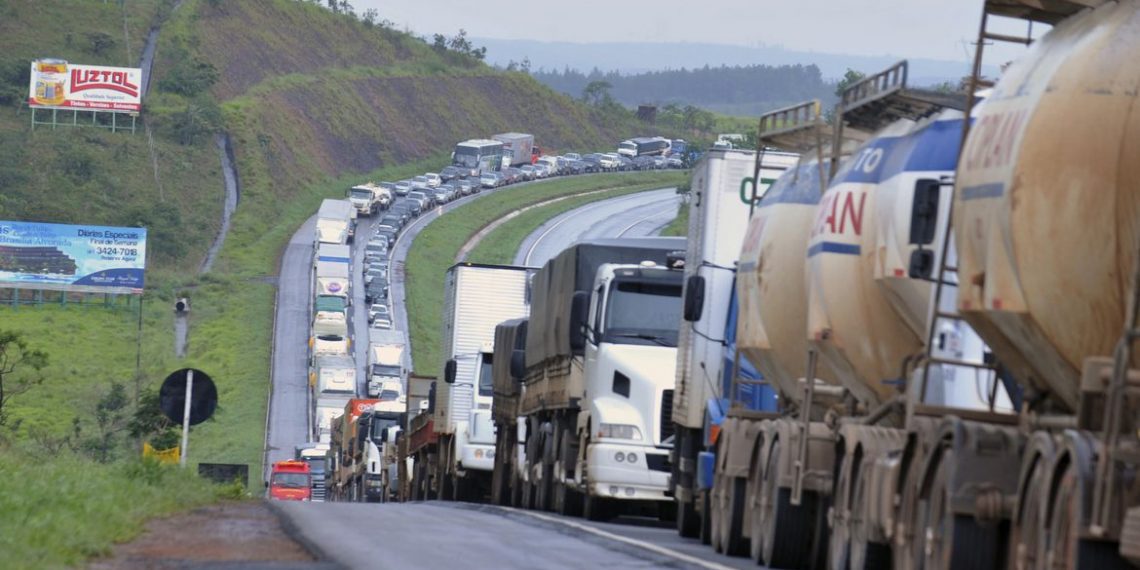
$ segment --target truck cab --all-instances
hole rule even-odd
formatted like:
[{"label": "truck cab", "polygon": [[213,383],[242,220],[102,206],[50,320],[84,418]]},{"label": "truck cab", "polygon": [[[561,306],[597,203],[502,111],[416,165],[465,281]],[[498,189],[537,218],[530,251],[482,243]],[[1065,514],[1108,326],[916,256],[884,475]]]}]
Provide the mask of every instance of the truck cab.
[{"label": "truck cab", "polygon": [[387,468],[385,448],[389,443],[386,439],[389,435],[389,430],[399,429],[400,412],[378,410],[378,404],[372,404],[372,410],[364,413],[358,420],[358,445],[363,448],[363,459],[365,463],[364,484],[364,500],[369,501],[381,501],[386,499],[385,491],[390,490],[390,478],[385,476]]},{"label": "truck cab", "polygon": [[584,455],[589,479],[584,481],[581,469],[577,474],[588,497],[668,501],[669,457],[673,427],[671,416],[683,276],[681,271],[644,262],[638,265],[602,264],[597,272],[592,291],[575,293],[576,317],[582,324],[577,341],[583,347],[586,400],[581,407],[589,412],[578,416],[579,432],[585,435]]},{"label": "truck cab", "polygon": [[289,460],[274,463],[269,480],[267,483],[269,500],[310,501],[312,496],[311,484],[312,485],[311,469],[308,462],[297,460]]},{"label": "truck cab", "polygon": [[494,464],[495,430],[491,410],[493,399],[493,344],[487,344],[477,355],[478,362],[476,366],[473,390],[473,403],[465,422],[457,422],[456,455],[461,469],[469,468],[484,471],[492,471]]}]

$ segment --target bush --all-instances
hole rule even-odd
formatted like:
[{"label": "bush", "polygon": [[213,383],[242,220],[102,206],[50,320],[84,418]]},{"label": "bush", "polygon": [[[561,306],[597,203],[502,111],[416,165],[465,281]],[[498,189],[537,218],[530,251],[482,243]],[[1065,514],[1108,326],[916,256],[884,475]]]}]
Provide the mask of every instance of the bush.
[{"label": "bush", "polygon": [[178,50],[182,52],[172,58],[175,62],[169,71],[157,84],[160,91],[180,94],[189,97],[193,97],[205,92],[213,86],[219,80],[219,72],[212,64],[198,60],[190,56],[183,50]]}]

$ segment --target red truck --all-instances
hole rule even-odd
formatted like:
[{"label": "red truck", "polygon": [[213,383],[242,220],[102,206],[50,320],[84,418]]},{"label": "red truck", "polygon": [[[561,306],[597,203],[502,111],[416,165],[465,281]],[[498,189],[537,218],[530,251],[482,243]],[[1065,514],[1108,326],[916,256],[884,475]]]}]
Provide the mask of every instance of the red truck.
[{"label": "red truck", "polygon": [[268,485],[270,500],[284,500],[311,501],[311,469],[307,461],[288,460],[274,463]]}]

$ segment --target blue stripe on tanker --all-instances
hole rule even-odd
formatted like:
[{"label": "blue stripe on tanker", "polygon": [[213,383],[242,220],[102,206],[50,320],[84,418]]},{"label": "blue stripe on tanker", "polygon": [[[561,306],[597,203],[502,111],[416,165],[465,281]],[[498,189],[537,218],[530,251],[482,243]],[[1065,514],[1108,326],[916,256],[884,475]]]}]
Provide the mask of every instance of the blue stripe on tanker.
[{"label": "blue stripe on tanker", "polygon": [[812,257],[817,254],[822,253],[831,253],[849,255],[858,255],[862,252],[859,244],[849,244],[834,242],[820,242],[810,246],[807,253],[807,257]]},{"label": "blue stripe on tanker", "polygon": [[350,263],[350,258],[345,257],[323,256],[319,256],[318,261],[336,262],[345,263]]},{"label": "blue stripe on tanker", "polygon": [[[883,137],[871,140],[857,151],[851,158],[842,164],[831,185],[843,183],[879,183],[905,172],[955,171],[962,130],[962,119],[934,121],[922,130],[899,137]],[[861,157],[881,148],[882,163],[868,170],[870,158],[860,161]],[[857,164],[864,168],[854,168]]]}]

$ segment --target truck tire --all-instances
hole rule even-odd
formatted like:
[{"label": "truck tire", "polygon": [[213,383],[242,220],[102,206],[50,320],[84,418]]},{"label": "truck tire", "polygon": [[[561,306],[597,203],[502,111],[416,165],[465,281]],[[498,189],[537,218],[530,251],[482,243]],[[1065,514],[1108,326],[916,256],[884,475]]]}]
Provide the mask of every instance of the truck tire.
[{"label": "truck tire", "polygon": [[723,553],[730,556],[737,556],[744,555],[748,550],[748,541],[743,536],[744,509],[746,500],[746,480],[738,477],[725,478],[724,497],[724,508],[721,512],[721,545]]},{"label": "truck tire", "polygon": [[523,483],[514,469],[513,466],[507,467],[511,470],[509,492],[510,502],[509,506],[517,508],[523,508],[522,500],[523,494]]},{"label": "truck tire", "polygon": [[710,493],[709,507],[712,509],[707,511],[710,523],[709,536],[711,540],[711,545],[716,553],[723,553],[723,540],[724,534],[722,529],[723,519],[720,514],[723,508],[724,477],[721,473],[714,474],[713,483]]},{"label": "truck tire", "polygon": [[423,478],[422,469],[418,461],[413,464],[413,474],[411,486],[411,501],[419,501],[423,500],[423,494],[422,490],[423,482]]},{"label": "truck tire", "polygon": [[766,564],[770,567],[779,568],[806,568],[812,559],[815,516],[815,494],[805,492],[800,507],[792,507],[791,502],[791,489],[779,486],[778,466],[781,449],[781,440],[775,440],[772,444],[767,464],[765,482],[765,492],[768,500],[765,530],[765,540],[762,553]]},{"label": "truck tire", "polygon": [[607,521],[612,519],[614,515],[614,511],[611,504],[611,501],[605,498],[588,495],[584,496],[583,515],[585,519],[592,521]]},{"label": "truck tire", "polygon": [[451,488],[451,496],[454,501],[459,502],[468,501],[467,484],[466,478],[460,476],[456,474],[450,477],[452,485]]},{"label": "truck tire", "polygon": [[454,475],[445,471],[443,472],[439,491],[439,499],[443,501],[452,501],[456,500],[455,496],[456,484]]},{"label": "truck tire", "polygon": [[550,511],[553,510],[553,476],[554,468],[552,459],[553,451],[553,443],[550,437],[544,437],[542,447],[541,474],[537,489],[536,510]]},{"label": "truck tire", "polygon": [[700,521],[700,542],[704,545],[711,545],[712,538],[711,525],[711,492],[707,490],[700,493],[702,504],[702,515]]},{"label": "truck tire", "polygon": [[701,521],[695,507],[694,500],[687,501],[677,501],[676,514],[676,524],[679,536],[686,538],[697,538],[700,534]]}]

